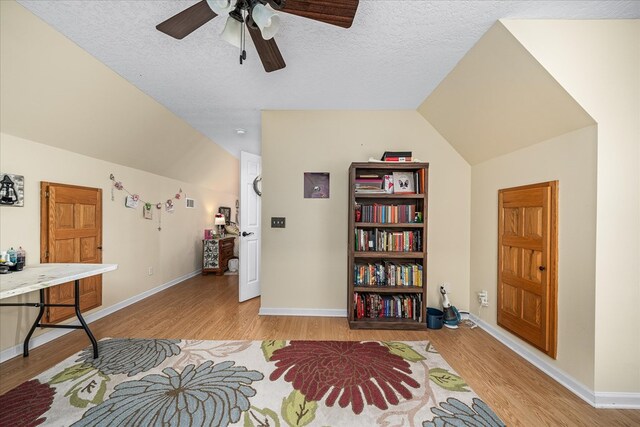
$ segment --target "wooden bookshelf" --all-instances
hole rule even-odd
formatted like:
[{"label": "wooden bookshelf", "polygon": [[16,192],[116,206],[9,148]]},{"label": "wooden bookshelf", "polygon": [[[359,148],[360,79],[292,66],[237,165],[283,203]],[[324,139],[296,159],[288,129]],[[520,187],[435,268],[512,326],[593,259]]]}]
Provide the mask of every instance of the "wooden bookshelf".
[{"label": "wooden bookshelf", "polygon": [[[397,162],[373,163],[352,163],[349,170],[348,287],[348,321],[351,329],[400,329],[417,330],[426,329],[427,255],[428,163]],[[386,175],[393,175],[393,172],[412,174],[414,192],[410,194],[358,192],[356,187],[361,180],[382,178]],[[356,210],[360,210],[360,219],[356,221]],[[411,214],[421,214],[421,220],[416,215],[411,219]],[[403,269],[404,275],[397,273],[398,269]],[[392,246],[394,250],[387,250]]]}]

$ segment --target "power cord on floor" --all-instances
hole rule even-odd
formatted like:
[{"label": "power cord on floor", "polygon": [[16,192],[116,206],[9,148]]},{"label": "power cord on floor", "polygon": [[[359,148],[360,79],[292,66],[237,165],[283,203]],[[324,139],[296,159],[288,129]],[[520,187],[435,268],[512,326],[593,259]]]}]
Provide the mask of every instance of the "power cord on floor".
[{"label": "power cord on floor", "polygon": [[478,326],[474,321],[470,319],[470,313],[467,311],[458,311],[462,318],[462,315],[466,315],[467,317],[463,319],[461,319],[461,323],[467,326],[471,329],[473,329],[477,327]]}]

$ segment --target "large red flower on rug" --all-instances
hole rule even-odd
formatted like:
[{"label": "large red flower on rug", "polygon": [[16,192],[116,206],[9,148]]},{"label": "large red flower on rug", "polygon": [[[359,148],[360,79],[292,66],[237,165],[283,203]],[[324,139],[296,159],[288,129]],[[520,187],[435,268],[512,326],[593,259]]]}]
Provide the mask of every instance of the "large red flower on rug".
[{"label": "large red flower on rug", "polygon": [[26,382],[8,392],[0,397],[0,425],[5,426],[36,426],[46,421],[46,417],[40,417],[50,409],[56,391],[47,384],[42,384],[37,380],[34,379]]},{"label": "large red flower on rug", "polygon": [[406,399],[410,399],[412,394],[405,384],[415,388],[419,388],[419,383],[406,374],[412,373],[408,362],[396,355],[391,353],[387,347],[377,342],[317,341],[291,341],[289,345],[274,352],[270,361],[276,361],[276,369],[270,376],[270,380],[275,381],[284,374],[284,379],[289,382],[310,401],[320,401],[328,391],[329,393],[325,402],[327,406],[333,406],[337,399],[340,407],[344,408],[350,404],[354,413],[359,415],[363,410],[365,400],[368,405],[374,405],[383,410],[388,408],[387,402],[394,405],[399,403],[398,394]]}]

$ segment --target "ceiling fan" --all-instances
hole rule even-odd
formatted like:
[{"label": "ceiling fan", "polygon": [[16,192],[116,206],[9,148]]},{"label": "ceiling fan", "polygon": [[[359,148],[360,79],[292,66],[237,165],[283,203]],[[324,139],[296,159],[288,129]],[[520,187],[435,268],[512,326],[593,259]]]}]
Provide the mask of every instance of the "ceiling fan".
[{"label": "ceiling fan", "polygon": [[279,28],[280,18],[273,10],[292,14],[345,28],[351,27],[358,6],[359,0],[202,0],[197,3],[157,25],[156,29],[177,39],[182,39],[218,15],[228,16],[226,24],[221,36],[225,40],[241,48],[240,63],[246,59],[244,29],[246,25],[266,72],[276,71],[286,66],[283,58],[273,37]]}]

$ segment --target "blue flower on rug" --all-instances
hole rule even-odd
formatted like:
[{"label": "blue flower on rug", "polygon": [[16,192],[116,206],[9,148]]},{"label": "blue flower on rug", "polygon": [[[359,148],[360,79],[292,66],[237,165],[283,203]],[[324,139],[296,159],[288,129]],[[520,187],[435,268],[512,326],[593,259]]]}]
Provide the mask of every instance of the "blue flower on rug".
[{"label": "blue flower on rug", "polygon": [[106,375],[115,374],[125,374],[132,376],[149,370],[160,365],[166,358],[180,354],[179,340],[161,339],[110,339],[99,342],[99,357],[94,359],[91,347],[84,350],[75,362],[83,362],[94,367]]},{"label": "blue flower on rug", "polygon": [[257,392],[249,385],[264,378],[263,374],[257,371],[249,371],[245,366],[234,366],[235,362],[227,361],[214,365],[213,361],[207,361],[196,368],[194,364],[187,365],[181,373],[169,367],[164,369],[161,374],[150,374],[139,380],[127,381],[116,386],[114,391],[106,401],[84,413],[83,418],[72,426],[94,426],[98,425],[141,426],[157,425],[176,426],[226,426],[239,420],[242,413],[250,408],[250,402],[248,398],[254,396]]},{"label": "blue flower on rug", "polygon": [[436,416],[432,421],[423,421],[423,427],[505,427],[505,425],[495,413],[481,400],[477,398],[473,398],[473,403],[470,407],[466,404],[455,398],[448,398],[447,401],[440,404],[441,409],[436,407],[430,409]]}]

